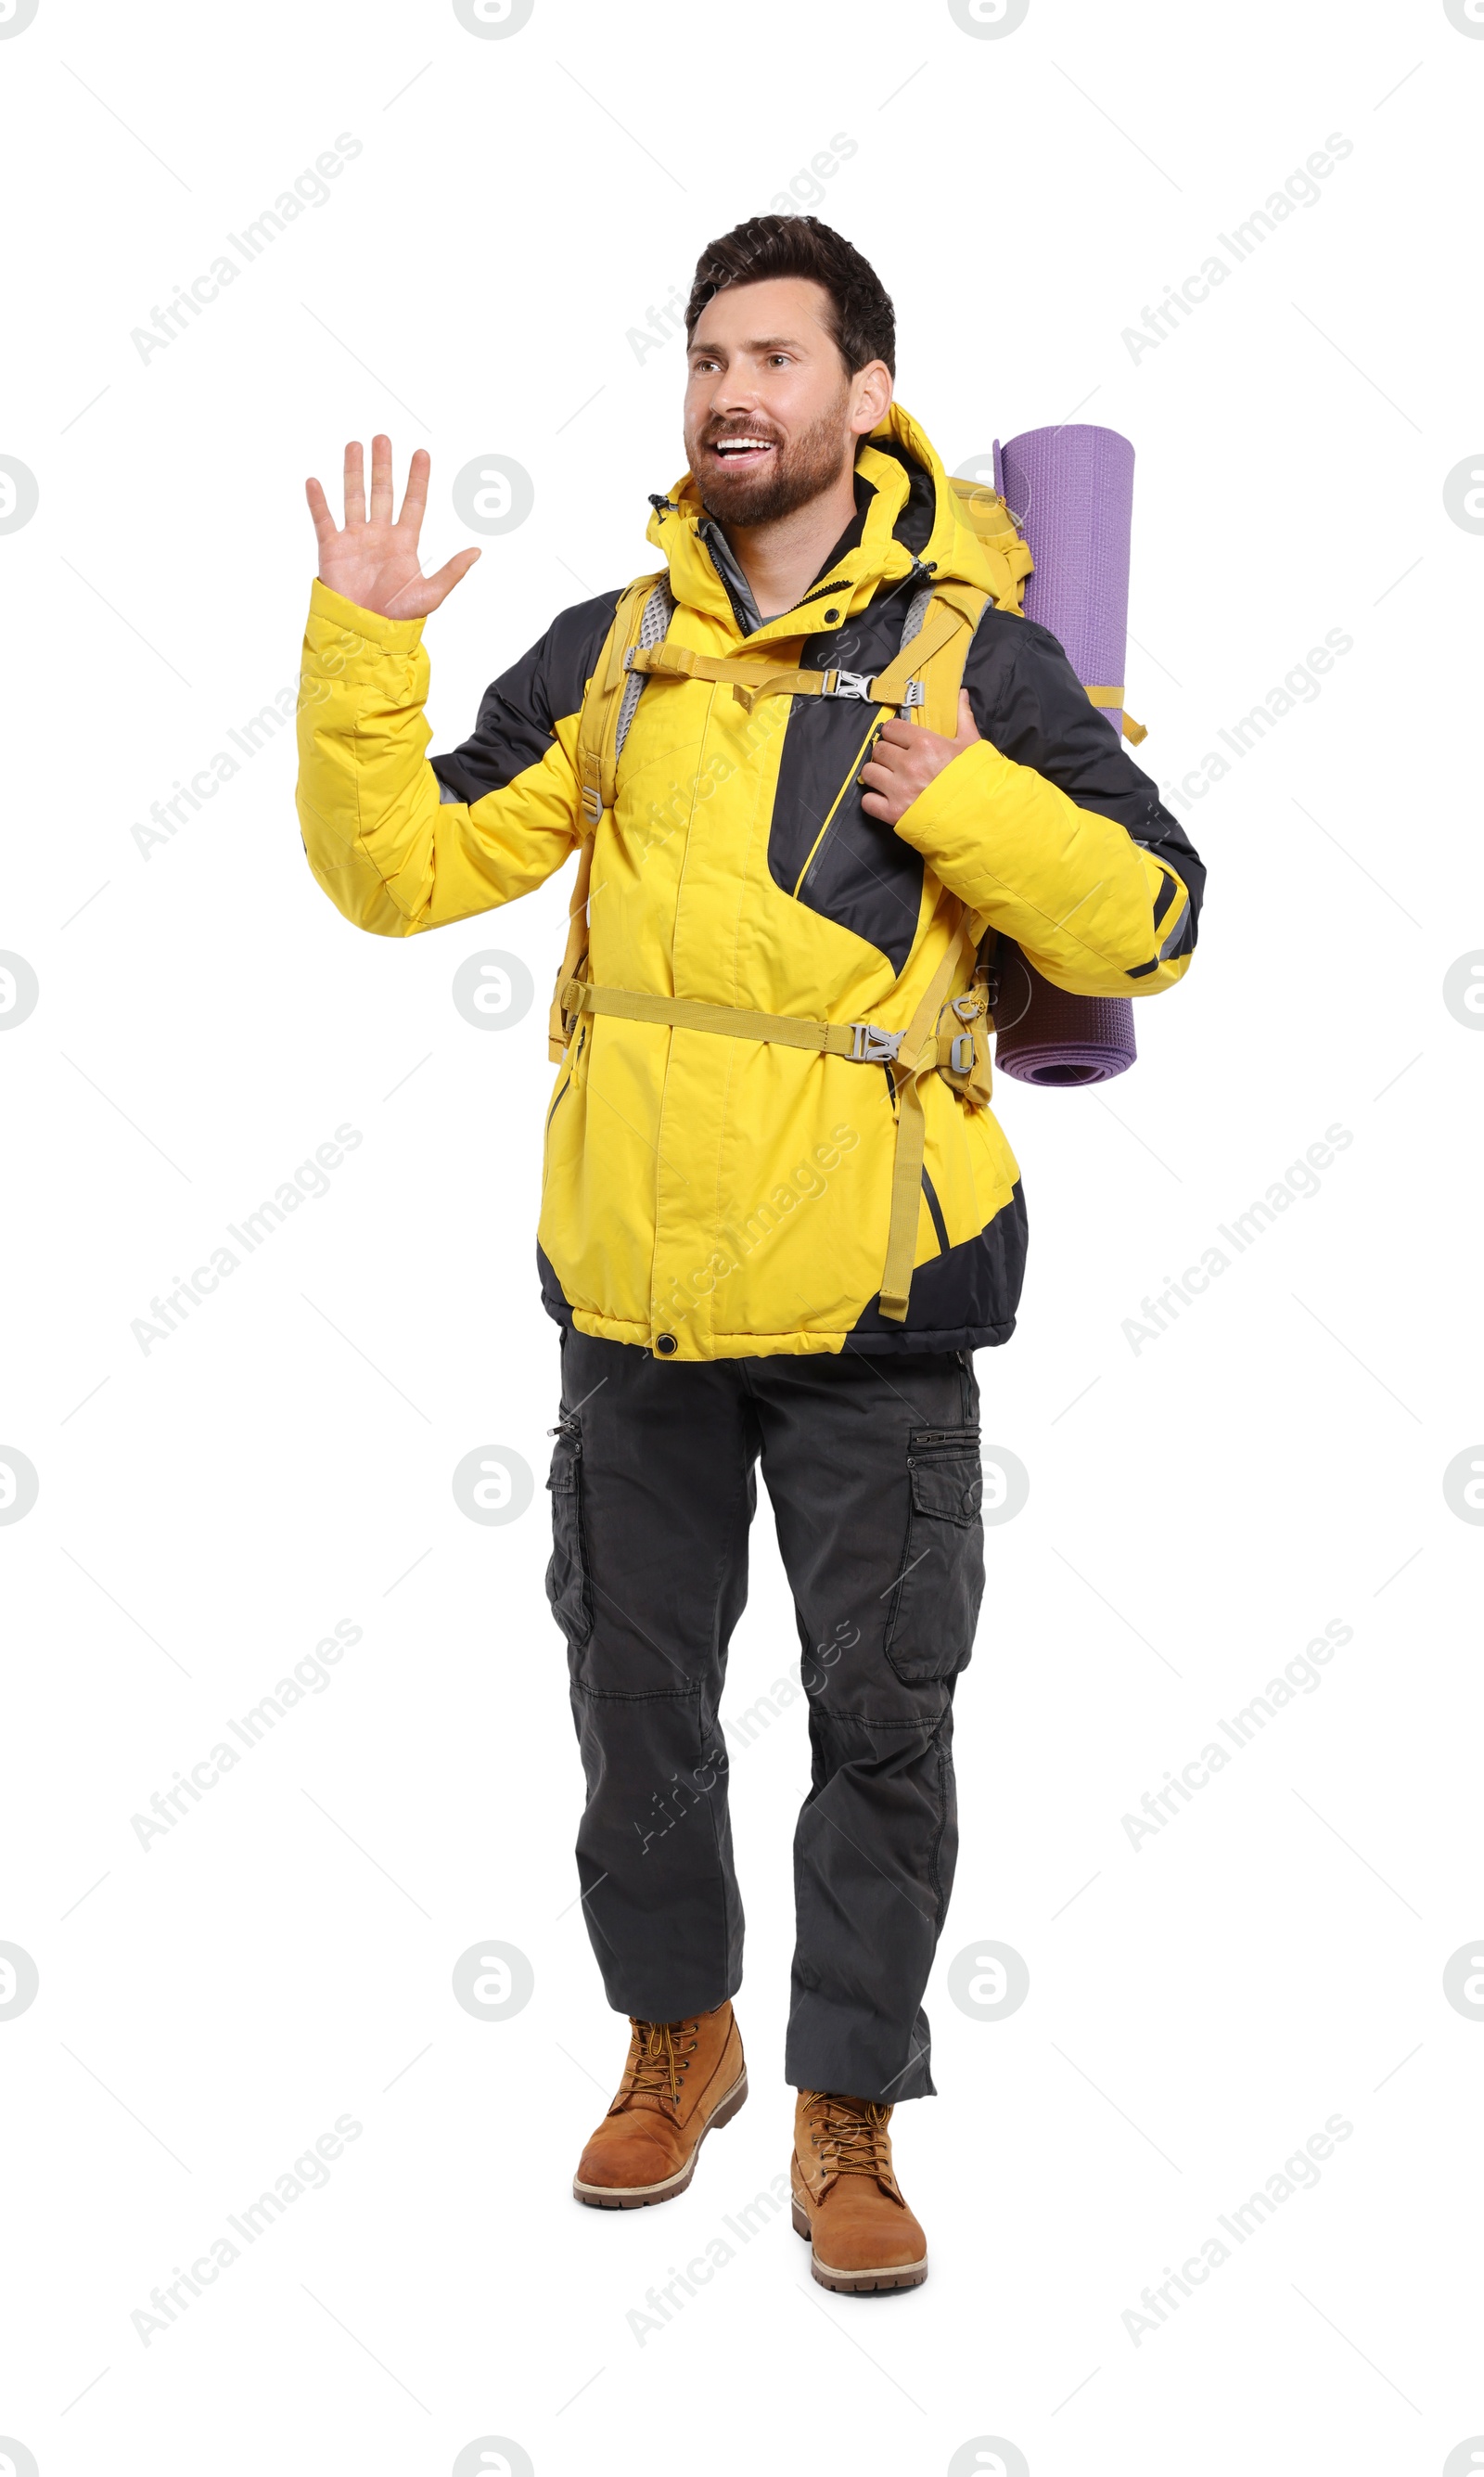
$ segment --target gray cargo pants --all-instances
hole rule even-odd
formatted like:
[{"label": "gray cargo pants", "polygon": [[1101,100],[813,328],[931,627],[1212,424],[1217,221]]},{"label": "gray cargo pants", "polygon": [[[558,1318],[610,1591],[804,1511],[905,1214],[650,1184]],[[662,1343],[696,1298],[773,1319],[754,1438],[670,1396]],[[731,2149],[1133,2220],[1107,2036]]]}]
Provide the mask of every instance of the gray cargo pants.
[{"label": "gray cargo pants", "polygon": [[744,1931],[728,1812],[728,1751],[718,1724],[730,1637],[745,1604],[749,1532],[760,1460],[798,1617],[813,1776],[795,1832],[796,1944],[784,2073],[791,2084],[892,2102],[933,2092],[923,1995],[951,1892],[957,1836],[951,1743],[953,1681],[970,1657],[983,1582],[977,1382],[969,1353],[771,1357],[665,1365],[640,1347],[562,1332],[562,1405],[551,1473],[554,1540],[547,1593],[568,1641],[571,1698],[588,1789],[576,1850],[588,1930],[613,2008],[646,2019],[670,2020],[715,2008],[739,1987]]}]

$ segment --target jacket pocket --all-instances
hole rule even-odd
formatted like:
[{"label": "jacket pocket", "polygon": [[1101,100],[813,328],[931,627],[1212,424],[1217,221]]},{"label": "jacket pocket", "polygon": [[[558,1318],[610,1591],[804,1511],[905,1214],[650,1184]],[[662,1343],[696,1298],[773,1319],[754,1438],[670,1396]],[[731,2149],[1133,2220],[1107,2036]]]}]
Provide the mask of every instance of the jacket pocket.
[{"label": "jacket pocket", "polygon": [[554,1546],[546,1574],[546,1590],[555,1619],[571,1643],[585,1643],[593,1629],[593,1607],[584,1535],[582,1447],[575,1420],[563,1419],[557,1438],[547,1485],[551,1492]]},{"label": "jacket pocket", "polygon": [[885,1653],[898,1677],[909,1684],[946,1680],[962,1670],[971,1656],[984,1583],[981,1512],[982,1479],[977,1429],[923,1431],[911,1436],[907,1460],[909,1513],[901,1568],[888,1606]]}]

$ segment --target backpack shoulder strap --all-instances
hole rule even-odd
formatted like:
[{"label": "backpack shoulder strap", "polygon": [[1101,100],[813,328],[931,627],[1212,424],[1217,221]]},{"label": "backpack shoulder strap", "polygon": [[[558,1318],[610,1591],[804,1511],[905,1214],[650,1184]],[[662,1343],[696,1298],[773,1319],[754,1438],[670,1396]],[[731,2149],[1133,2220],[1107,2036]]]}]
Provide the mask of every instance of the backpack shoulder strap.
[{"label": "backpack shoulder strap", "polygon": [[[993,597],[982,589],[955,583],[923,588],[909,607],[900,650],[891,664],[872,682],[872,695],[878,703],[905,706],[922,724],[950,738],[956,738],[959,693],[968,649],[982,612]],[[909,694],[909,684],[921,691]]]},{"label": "backpack shoulder strap", "polygon": [[673,610],[666,570],[636,578],[620,596],[614,617],[586,688],[579,720],[576,761],[582,811],[581,833],[590,838],[605,809],[611,808],[616,794],[616,762],[643,680],[626,670],[626,655],[640,641],[657,643],[665,635]]},{"label": "backpack shoulder strap", "polygon": [[991,573],[990,590],[952,582],[923,589],[910,606],[897,661],[874,684],[877,692],[895,702],[909,677],[921,679],[924,692],[910,709],[925,725],[951,738],[956,737],[959,694],[969,646],[987,605],[1023,616],[1024,580],[1034,568],[1030,551],[1018,533],[1017,521],[1004,500],[983,485],[963,477],[950,477],[962,520],[975,537]]},{"label": "backpack shoulder strap", "polygon": [[610,627],[585,688],[579,719],[575,760],[581,799],[581,848],[564,952],[556,982],[549,1020],[549,1056],[555,1063],[562,1059],[574,1025],[561,1010],[560,993],[570,981],[581,977],[588,948],[588,912],[594,832],[606,810],[611,810],[616,794],[617,763],[642,684],[642,676],[625,670],[626,655],[640,641],[655,643],[664,637],[673,610],[666,570],[636,578],[620,596]]}]

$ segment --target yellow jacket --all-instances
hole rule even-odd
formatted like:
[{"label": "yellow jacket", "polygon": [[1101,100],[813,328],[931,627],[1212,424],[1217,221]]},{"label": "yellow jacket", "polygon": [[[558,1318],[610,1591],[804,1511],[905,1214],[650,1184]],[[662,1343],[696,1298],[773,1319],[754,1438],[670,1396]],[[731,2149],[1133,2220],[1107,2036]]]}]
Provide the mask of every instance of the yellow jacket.
[{"label": "yellow jacket", "polygon": [[[760,698],[750,714],[728,688],[683,677],[647,680],[626,740],[615,810],[603,813],[593,853],[589,979],[605,987],[845,1023],[907,1026],[968,907],[1016,940],[1051,983],[1084,995],[1148,995],[1180,979],[1192,954],[1203,871],[1180,828],[1086,698],[1051,636],[990,605],[976,631],[963,677],[982,738],[945,768],[892,830],[860,810],[856,775],[880,710],[842,697]],[[915,1268],[904,1326],[878,1312],[896,1132],[895,1083],[880,1064],[604,1015],[581,1021],[558,1069],[548,1121],[538,1248],[546,1305],[560,1321],[677,1359],[977,1347],[1009,1337],[1024,1273],[1026,1222],[1017,1166],[997,1120],[930,1073]],[[394,938],[470,917],[531,890],[571,858],[582,829],[573,753],[581,700],[620,596],[615,589],[568,611],[486,691],[472,738],[430,763],[422,625],[363,611],[315,581],[304,646],[298,809],[312,873],[349,921]],[[856,457],[856,518],[798,607],[760,625],[746,584],[686,475],[649,523],[677,605],[666,643],[716,656],[777,650],[783,664],[879,672],[897,652],[907,604],[925,583],[991,583],[934,449],[896,405]]]}]

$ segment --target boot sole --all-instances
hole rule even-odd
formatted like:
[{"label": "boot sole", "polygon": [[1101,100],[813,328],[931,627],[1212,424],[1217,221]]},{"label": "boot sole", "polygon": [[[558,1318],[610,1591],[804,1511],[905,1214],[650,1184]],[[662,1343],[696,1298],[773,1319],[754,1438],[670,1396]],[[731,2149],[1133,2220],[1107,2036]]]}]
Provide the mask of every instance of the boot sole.
[{"label": "boot sole", "polygon": [[727,2124],[740,2109],[748,2096],[747,2072],[745,2064],[741,2074],[707,2119],[684,2166],[668,2178],[652,2185],[629,2188],[596,2186],[574,2177],[573,2196],[585,2206],[612,2210],[626,2210],[652,2206],[676,2197],[689,2186],[701,2149],[709,2132]]},{"label": "boot sole", "polygon": [[823,2262],[813,2248],[811,2224],[796,2198],[792,2203],[792,2223],[796,2234],[811,2244],[811,2272],[816,2282],[831,2291],[846,2293],[872,2292],[912,2289],[925,2283],[929,2272],[927,2254],[916,2264],[885,2268],[850,2270],[837,2268]]}]

